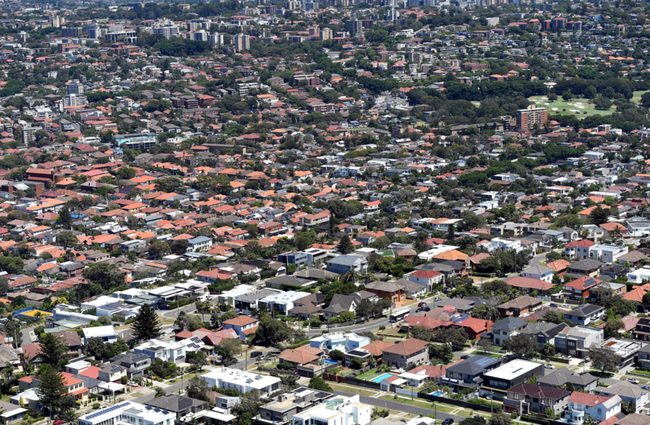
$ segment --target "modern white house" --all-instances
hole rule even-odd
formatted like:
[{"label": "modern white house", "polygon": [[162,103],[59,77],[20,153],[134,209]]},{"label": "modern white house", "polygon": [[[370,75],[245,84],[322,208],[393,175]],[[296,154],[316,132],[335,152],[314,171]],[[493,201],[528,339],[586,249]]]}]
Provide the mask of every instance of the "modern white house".
[{"label": "modern white house", "polygon": [[280,314],[285,315],[294,307],[294,302],[305,297],[306,293],[305,292],[287,291],[269,295],[259,300],[258,305],[260,309],[266,308],[267,312],[272,312],[276,311]]},{"label": "modern white house", "polygon": [[109,407],[105,407],[99,410],[81,416],[78,420],[78,425],[100,425],[124,423],[126,424],[149,425],[174,425],[176,418],[176,413],[169,411],[144,405],[130,401],[126,401]]},{"label": "modern white house", "polygon": [[338,396],[301,412],[293,415],[293,423],[297,425],[367,425],[371,423],[372,406],[361,403],[359,394],[351,397]]},{"label": "modern white house", "polygon": [[186,351],[186,346],[180,342],[170,341],[163,341],[154,339],[139,345],[134,348],[134,353],[139,354],[145,354],[153,360],[159,358],[164,361],[176,363],[181,363],[185,361]]},{"label": "modern white house", "polygon": [[642,281],[650,281],[650,265],[647,265],[640,268],[630,272],[627,275],[627,282],[634,283],[639,284],[644,282]]},{"label": "modern white house", "polygon": [[535,265],[528,268],[522,271],[521,276],[527,278],[538,279],[546,282],[551,283],[553,278],[554,270],[549,267],[539,264],[541,265]]},{"label": "modern white house", "polygon": [[522,249],[521,244],[521,239],[513,239],[501,238],[497,237],[492,239],[487,247],[488,252],[492,253],[499,250],[506,251],[512,250],[519,251]]},{"label": "modern white house", "polygon": [[615,262],[618,258],[628,253],[628,246],[602,245],[595,245],[589,249],[589,257],[595,259],[604,263],[611,263]]},{"label": "modern white house", "polygon": [[113,326],[109,324],[108,326],[104,326],[88,328],[83,328],[84,340],[86,346],[91,338],[100,338],[104,342],[113,342],[117,340],[117,335]]},{"label": "modern white house", "polygon": [[310,346],[316,348],[323,350],[327,352],[337,350],[344,352],[344,353],[368,345],[372,341],[367,337],[358,335],[354,333],[335,332],[335,333],[326,334],[312,338],[310,341]]},{"label": "modern white house", "polygon": [[231,388],[236,389],[241,393],[247,393],[256,389],[265,396],[280,389],[280,385],[281,379],[277,377],[262,375],[236,369],[224,368],[220,368],[207,373],[200,376],[201,379],[208,383],[209,387],[215,387],[227,389]]},{"label": "modern white house", "polygon": [[234,308],[236,297],[247,294],[247,293],[252,292],[255,288],[255,286],[243,284],[236,286],[232,289],[217,296],[217,300],[219,304],[227,304]]},{"label": "modern white house", "polygon": [[187,252],[207,251],[211,249],[213,243],[212,239],[204,236],[199,236],[188,240]]},{"label": "modern white house", "polygon": [[597,424],[607,420],[621,412],[621,406],[622,400],[618,395],[612,396],[601,396],[593,394],[589,394],[578,392],[573,392],[569,398],[568,408],[565,412],[565,418],[572,424],[583,424],[586,417],[591,417]]}]

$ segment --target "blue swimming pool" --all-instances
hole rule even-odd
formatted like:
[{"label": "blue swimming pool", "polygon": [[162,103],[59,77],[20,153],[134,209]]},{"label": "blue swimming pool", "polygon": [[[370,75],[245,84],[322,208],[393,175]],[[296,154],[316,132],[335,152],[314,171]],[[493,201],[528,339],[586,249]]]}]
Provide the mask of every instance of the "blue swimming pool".
[{"label": "blue swimming pool", "polygon": [[371,382],[379,383],[383,381],[385,379],[389,378],[394,375],[390,373],[386,373],[372,379]]},{"label": "blue swimming pool", "polygon": [[328,364],[335,364],[339,362],[329,359],[323,359],[322,362]]},{"label": "blue swimming pool", "polygon": [[445,393],[441,391],[436,391],[430,394],[433,394],[431,395],[438,396],[443,396]]}]

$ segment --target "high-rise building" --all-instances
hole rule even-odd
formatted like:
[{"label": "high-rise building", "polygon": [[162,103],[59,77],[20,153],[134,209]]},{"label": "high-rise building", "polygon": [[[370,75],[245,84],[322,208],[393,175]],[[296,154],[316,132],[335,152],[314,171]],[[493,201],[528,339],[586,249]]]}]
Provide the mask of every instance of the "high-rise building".
[{"label": "high-rise building", "polygon": [[88,101],[85,95],[79,94],[67,94],[63,99],[61,103],[61,108],[62,112],[66,107],[73,107],[84,106],[88,104]]},{"label": "high-rise building", "polygon": [[526,109],[522,109],[517,111],[517,128],[521,130],[525,130],[529,131],[534,129],[536,124],[541,128],[548,119],[548,114],[547,109],[543,108],[536,108],[533,104]]},{"label": "high-rise building", "polygon": [[250,48],[250,35],[239,34],[237,35],[236,35],[234,40],[235,42],[235,49],[238,53],[239,52],[251,49]]},{"label": "high-rise building", "polygon": [[28,146],[35,141],[35,134],[34,134],[37,130],[37,128],[30,127],[26,127],[22,129],[22,131],[23,143]]},{"label": "high-rise building", "polygon": [[68,94],[83,94],[84,92],[84,87],[82,83],[78,80],[73,80],[69,82],[68,82],[66,86],[67,95]]},{"label": "high-rise building", "polygon": [[355,19],[351,19],[353,20],[348,21],[348,30],[353,34],[362,33],[363,31],[363,22],[359,20]]},{"label": "high-rise building", "polygon": [[193,33],[193,40],[196,41],[208,41],[208,35],[209,35],[205,30],[201,30]]},{"label": "high-rise building", "polygon": [[329,28],[323,28],[320,32],[320,37],[322,41],[331,40],[333,37],[333,31]]},{"label": "high-rise building", "polygon": [[177,25],[171,23],[167,23],[163,25],[156,27],[153,28],[153,33],[156,34],[160,34],[164,36],[165,38],[169,39],[173,36],[177,36],[179,33],[179,29]]},{"label": "high-rise building", "polygon": [[223,45],[224,43],[224,34],[215,33],[213,34],[209,34],[208,36],[208,40],[207,40],[211,45],[213,47],[219,45]]}]

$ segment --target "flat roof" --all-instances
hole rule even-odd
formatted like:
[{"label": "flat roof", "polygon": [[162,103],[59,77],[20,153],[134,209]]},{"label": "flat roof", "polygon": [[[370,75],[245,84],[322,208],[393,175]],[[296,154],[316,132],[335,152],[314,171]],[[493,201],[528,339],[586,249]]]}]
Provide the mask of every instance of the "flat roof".
[{"label": "flat roof", "polygon": [[515,359],[483,375],[487,377],[510,380],[522,375],[542,366],[540,363],[530,361],[521,359]]}]

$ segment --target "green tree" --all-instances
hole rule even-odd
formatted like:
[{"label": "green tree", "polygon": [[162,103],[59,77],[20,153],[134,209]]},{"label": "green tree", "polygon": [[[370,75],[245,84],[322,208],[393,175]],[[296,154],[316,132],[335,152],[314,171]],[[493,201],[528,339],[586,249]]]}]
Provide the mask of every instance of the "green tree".
[{"label": "green tree", "polygon": [[447,344],[434,344],[429,344],[428,353],[431,363],[435,365],[440,364],[446,364],[450,362],[453,358],[453,350],[451,346]]},{"label": "green tree", "polygon": [[529,334],[517,334],[506,339],[503,343],[503,347],[505,351],[509,351],[519,357],[526,358],[532,358],[537,355],[538,350],[538,346],[537,342],[533,336]]},{"label": "green tree", "polygon": [[260,319],[259,324],[254,336],[254,342],[260,345],[269,347],[273,346],[274,347],[287,340],[292,336],[288,325],[284,322],[274,319],[267,315],[265,315]]},{"label": "green tree", "polygon": [[161,324],[158,316],[152,307],[145,303],[140,309],[133,322],[132,327],[134,334],[134,338],[137,340],[148,340],[158,338],[161,334]]},{"label": "green tree", "polygon": [[623,321],[619,319],[612,318],[607,320],[604,330],[604,334],[605,338],[610,338],[618,336],[620,330],[625,328],[625,325]]},{"label": "green tree", "polygon": [[53,369],[58,369],[60,364],[68,348],[67,343],[62,338],[51,333],[47,333],[40,338],[40,356],[45,364],[51,365]]},{"label": "green tree", "polygon": [[590,216],[590,220],[592,224],[597,225],[607,223],[608,217],[609,215],[608,210],[606,210],[599,206],[598,206],[592,210],[589,216]]},{"label": "green tree", "polygon": [[433,329],[429,327],[425,326],[414,326],[410,332],[412,337],[418,339],[425,341],[431,341],[433,337],[434,333]]},{"label": "green tree", "polygon": [[209,387],[207,382],[201,379],[197,375],[188,381],[187,392],[187,396],[191,398],[205,401],[209,401],[207,394]]},{"label": "green tree", "polygon": [[72,226],[72,220],[70,212],[66,204],[59,212],[59,216],[57,219],[57,223],[61,228],[68,229]]},{"label": "green tree", "polygon": [[333,392],[332,388],[329,385],[326,381],[319,377],[313,377],[315,378],[311,378],[309,384],[309,388],[316,389],[322,391],[329,392]]},{"label": "green tree", "polygon": [[344,235],[339,242],[337,246],[337,251],[340,253],[345,255],[350,253],[354,250],[354,246],[351,241],[348,235]]},{"label": "green tree", "polygon": [[70,399],[72,399],[72,405],[74,405],[74,399],[67,395],[67,389],[63,380],[63,376],[52,367],[48,365],[41,368],[36,388],[40,403],[47,407],[50,412],[50,416],[59,414],[62,411],[66,411],[70,407]]},{"label": "green tree", "polygon": [[78,243],[78,238],[70,231],[65,231],[56,236],[56,242],[60,245],[65,249],[72,247]]},{"label": "green tree", "polygon": [[593,368],[605,371],[616,371],[620,362],[620,357],[617,356],[613,350],[608,347],[594,347],[592,346],[589,350],[589,357],[592,363]]}]

